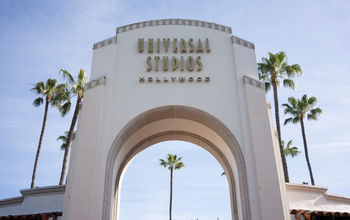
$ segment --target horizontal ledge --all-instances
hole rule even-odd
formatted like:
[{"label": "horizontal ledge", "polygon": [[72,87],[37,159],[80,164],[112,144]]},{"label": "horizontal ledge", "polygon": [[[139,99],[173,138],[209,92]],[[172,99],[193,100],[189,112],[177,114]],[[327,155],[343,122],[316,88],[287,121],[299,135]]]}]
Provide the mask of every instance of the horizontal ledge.
[{"label": "horizontal ledge", "polygon": [[15,197],[6,199],[0,200],[0,206],[10,205],[17,204],[21,203],[22,202],[24,197],[22,196],[18,196],[20,197]]},{"label": "horizontal ledge", "polygon": [[55,186],[39,187],[37,187],[32,189],[28,189],[20,190],[20,193],[24,196],[28,196],[37,195],[57,193],[57,194],[66,192],[65,191],[65,185],[59,185]]},{"label": "horizontal ledge", "polygon": [[328,189],[327,187],[317,186],[315,186],[303,184],[286,183],[286,189],[291,190],[295,190],[311,192],[325,193]]},{"label": "horizontal ledge", "polygon": [[350,197],[337,195],[331,194],[327,194],[326,192],[325,196],[327,200],[329,200],[341,202],[350,203]]}]

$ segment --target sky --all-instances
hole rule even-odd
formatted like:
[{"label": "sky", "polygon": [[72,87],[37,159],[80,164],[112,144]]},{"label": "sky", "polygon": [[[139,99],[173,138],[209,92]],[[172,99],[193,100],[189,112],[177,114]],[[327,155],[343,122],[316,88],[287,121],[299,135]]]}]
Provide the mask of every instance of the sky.
[{"label": "sky", "polygon": [[[81,67],[90,73],[93,43],[109,38],[115,34],[116,27],[147,20],[170,18],[182,18],[208,21],[232,27],[233,35],[255,43],[257,62],[269,52],[285,51],[290,64],[301,64],[303,76],[295,78],[296,87],[294,91],[279,87],[279,103],[285,103],[288,97],[293,96],[298,98],[305,94],[317,97],[317,106],[324,110],[318,121],[306,121],[306,132],[310,157],[316,185],[329,187],[328,193],[350,196],[350,176],[347,171],[350,166],[350,121],[349,117],[350,105],[350,51],[350,0],[321,0],[269,1],[189,0],[140,1],[136,0],[86,0],[64,1],[34,0],[1,0],[0,7],[0,139],[0,199],[19,195],[19,190],[29,188],[34,160],[43,116],[43,107],[36,108],[31,105],[36,96],[30,90],[34,83],[52,77],[57,79],[59,70],[63,67],[75,75]],[[61,118],[56,109],[50,109],[43,144],[43,148],[39,159],[36,186],[58,185],[63,155],[56,138],[68,129],[72,114],[68,114],[65,118]],[[139,154],[127,170],[125,180],[130,179],[130,186],[139,189],[133,180],[137,175],[139,166],[156,166],[159,155],[155,155],[153,147]],[[304,155],[293,158],[287,158],[291,183],[310,182]],[[293,138],[295,145],[304,153],[300,129],[298,125],[282,126],[282,138],[287,141]],[[192,162],[201,169],[201,158],[210,157],[209,153],[192,146],[194,155],[203,155]],[[183,182],[181,175],[187,176],[191,167],[178,172],[179,182]],[[164,199],[166,188],[160,188],[160,199]],[[121,196],[129,198],[127,193],[132,193],[126,187]],[[185,210],[177,214],[191,218]],[[217,182],[211,181],[207,189],[216,186]],[[185,148],[186,144],[178,142],[179,149]],[[267,100],[272,102],[271,91],[267,95]],[[161,144],[166,150],[170,143],[166,142]],[[281,122],[286,118],[281,108]],[[125,199],[125,204],[132,204],[132,199]],[[178,153],[186,155],[186,149]],[[212,174],[220,172],[219,167]],[[229,215],[225,212],[223,219]],[[152,165],[148,161],[156,161]],[[213,167],[218,165],[213,162]]]}]

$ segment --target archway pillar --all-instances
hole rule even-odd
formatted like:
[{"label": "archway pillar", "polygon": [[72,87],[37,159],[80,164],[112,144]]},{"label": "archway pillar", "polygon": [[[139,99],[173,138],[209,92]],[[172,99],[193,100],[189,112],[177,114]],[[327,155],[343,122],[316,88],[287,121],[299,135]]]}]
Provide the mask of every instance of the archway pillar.
[{"label": "archway pillar", "polygon": [[[285,193],[285,184],[282,163],[280,156],[280,152],[272,124],[270,112],[267,110],[269,109],[265,100],[265,89],[261,82],[251,77],[244,76],[243,80],[249,118],[250,135],[251,137],[255,161],[257,182],[263,219],[276,219],[276,216],[284,216],[284,219],[290,219],[288,203]],[[270,117],[261,117],[268,115]]]}]

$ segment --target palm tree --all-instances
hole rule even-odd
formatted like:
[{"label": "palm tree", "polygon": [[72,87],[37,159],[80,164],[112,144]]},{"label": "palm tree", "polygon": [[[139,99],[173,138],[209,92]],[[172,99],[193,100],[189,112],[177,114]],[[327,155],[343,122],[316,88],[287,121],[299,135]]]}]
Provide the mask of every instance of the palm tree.
[{"label": "palm tree", "polygon": [[284,125],[285,125],[291,122],[295,124],[300,122],[303,140],[305,156],[307,163],[310,176],[312,185],[315,185],[312,171],[308,153],[308,150],[306,138],[304,124],[304,118],[306,115],[308,120],[317,120],[319,115],[323,112],[320,108],[312,108],[316,105],[317,99],[314,97],[310,97],[309,99],[305,93],[300,100],[293,97],[289,97],[288,100],[288,104],[282,104],[285,108],[283,113],[291,115],[292,117],[286,119],[284,123]]},{"label": "palm tree", "polygon": [[262,57],[262,63],[258,63],[259,79],[264,81],[266,90],[267,92],[272,86],[273,90],[274,100],[275,115],[278,138],[284,173],[285,181],[289,183],[289,178],[287,164],[282,145],[281,136],[280,124],[279,109],[278,97],[277,88],[280,84],[280,80],[282,80],[284,87],[288,87],[294,90],[295,86],[294,82],[292,79],[296,74],[300,76],[302,72],[300,67],[298,64],[288,65],[287,60],[286,54],[283,52],[279,52],[275,54],[269,52],[269,58]]},{"label": "palm tree", "polygon": [[170,171],[170,195],[169,214],[169,220],[173,219],[172,218],[172,214],[171,216],[172,210],[172,194],[173,176],[173,170],[177,170],[183,168],[184,166],[183,162],[181,162],[182,157],[177,157],[177,155],[173,154],[168,154],[166,160],[162,159],[160,159],[160,165],[166,167],[164,168],[168,168]]},{"label": "palm tree", "polygon": [[300,154],[301,152],[298,148],[294,146],[295,147],[291,147],[292,143],[293,145],[293,140],[290,140],[287,144],[286,146],[284,140],[282,140],[282,144],[284,151],[285,155],[288,156],[294,157]]},{"label": "palm tree", "polygon": [[64,135],[59,136],[57,139],[58,142],[59,140],[63,142],[62,143],[60,147],[61,150],[65,150],[67,148],[67,144],[66,144],[67,142],[69,131],[65,131],[64,134]]},{"label": "palm tree", "polygon": [[[72,95],[73,96],[77,96],[77,98],[74,112],[70,127],[66,141],[66,146],[63,160],[59,185],[62,185],[64,181],[66,171],[68,154],[70,149],[70,145],[72,140],[72,137],[79,113],[79,107],[82,101],[84,93],[84,86],[87,80],[87,77],[84,70],[82,69],[81,68],[76,79],[66,70],[62,69],[60,71],[61,75],[62,73],[63,78],[67,80],[70,86],[70,91]],[[65,105],[69,106],[71,105],[70,100],[69,98],[65,104]]]},{"label": "palm tree", "polygon": [[[48,109],[50,103],[52,107],[59,107],[61,102],[69,95],[66,84],[57,84],[57,79],[48,79],[45,84],[42,80],[36,84],[31,90],[35,92],[39,96],[34,100],[33,105],[38,108],[43,103],[45,98],[45,105],[44,116],[37,150],[36,155],[33,171],[32,177],[31,188],[34,188],[36,172],[38,160],[42,144],[43,137],[45,129],[47,119]],[[59,109],[65,110],[65,106]],[[62,115],[63,117],[65,113],[63,111]]]}]

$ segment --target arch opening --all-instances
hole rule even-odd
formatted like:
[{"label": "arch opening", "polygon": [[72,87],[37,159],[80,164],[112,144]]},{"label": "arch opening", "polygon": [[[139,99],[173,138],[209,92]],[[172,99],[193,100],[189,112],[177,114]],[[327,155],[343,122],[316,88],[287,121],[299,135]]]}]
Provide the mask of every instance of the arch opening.
[{"label": "arch opening", "polygon": [[246,172],[243,155],[240,147],[238,143],[227,127],[217,119],[211,115],[195,108],[184,106],[166,106],[147,111],[138,116],[126,125],[116,137],[111,147],[107,160],[103,210],[102,209],[103,219],[110,219],[117,220],[119,211],[120,193],[122,178],[127,166],[138,153],[152,145],[160,142],[172,140],[177,140],[189,142],[200,146],[213,155],[223,168],[227,176],[229,187],[232,219],[250,219],[250,211]]},{"label": "arch opening", "polygon": [[121,178],[121,187],[119,217],[120,220],[136,219],[167,219],[169,215],[169,192],[170,171],[159,165],[159,158],[165,159],[168,153],[175,154],[179,157],[182,157],[182,162],[186,165],[182,169],[174,171],[173,176],[173,186],[172,213],[173,219],[200,219],[204,220],[215,219],[231,219],[230,200],[229,185],[226,176],[222,176],[223,169],[221,165],[211,153],[198,145],[183,141],[165,141],[153,145],[143,150],[133,157],[129,163],[125,168]]}]

